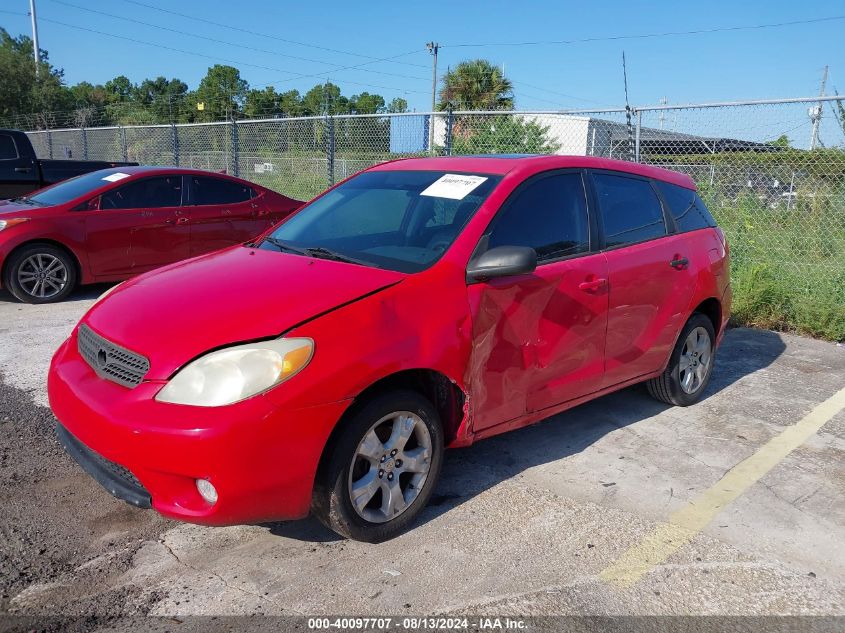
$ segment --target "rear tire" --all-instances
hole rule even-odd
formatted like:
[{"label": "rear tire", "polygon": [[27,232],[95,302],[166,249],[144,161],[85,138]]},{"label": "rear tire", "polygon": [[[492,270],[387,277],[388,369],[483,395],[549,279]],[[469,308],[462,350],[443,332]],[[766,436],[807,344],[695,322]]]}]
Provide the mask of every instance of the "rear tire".
[{"label": "rear tire", "polygon": [[651,396],[660,401],[677,406],[688,406],[698,401],[704,393],[711,377],[715,358],[715,333],[712,323],[708,317],[700,313],[694,313],[687,322],[681,332],[666,369],[661,375],[648,381],[646,385]]},{"label": "rear tire", "polygon": [[75,288],[78,278],[76,263],[73,258],[67,251],[49,244],[30,244],[13,253],[7,264],[4,285],[15,298],[22,302],[33,304],[41,304],[62,301]]},{"label": "rear tire", "polygon": [[443,459],[444,443],[441,423],[435,409],[427,399],[414,391],[398,390],[375,397],[342,422],[343,426],[327,449],[316,478],[311,510],[323,524],[340,535],[353,540],[376,543],[391,539],[406,530],[427,504],[438,482]]}]

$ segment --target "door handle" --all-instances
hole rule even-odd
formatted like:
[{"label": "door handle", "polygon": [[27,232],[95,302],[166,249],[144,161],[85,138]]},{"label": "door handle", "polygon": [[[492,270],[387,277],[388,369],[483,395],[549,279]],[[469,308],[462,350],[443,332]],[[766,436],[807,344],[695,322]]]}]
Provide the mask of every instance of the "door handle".
[{"label": "door handle", "polygon": [[32,169],[31,167],[17,167],[13,170],[17,173],[29,173],[33,170]]},{"label": "door handle", "polygon": [[596,279],[591,279],[580,283],[578,287],[581,291],[590,292],[595,291],[607,285],[607,278],[598,278]]},{"label": "door handle", "polygon": [[184,224],[188,223],[189,219],[185,217],[181,217],[176,220],[177,225],[178,224]]},{"label": "door handle", "polygon": [[674,259],[670,262],[670,266],[678,270],[681,270],[685,268],[689,265],[689,260],[685,257],[681,257],[677,254]]}]

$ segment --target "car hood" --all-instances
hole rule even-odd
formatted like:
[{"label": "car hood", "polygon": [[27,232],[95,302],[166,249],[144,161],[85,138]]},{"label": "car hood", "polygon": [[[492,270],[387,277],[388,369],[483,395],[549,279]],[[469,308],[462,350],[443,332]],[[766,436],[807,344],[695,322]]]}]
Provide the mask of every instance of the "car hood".
[{"label": "car hood", "polygon": [[33,204],[29,204],[14,202],[10,200],[0,200],[0,219],[10,216],[19,217],[25,217],[33,214],[37,214],[50,207],[37,206]]},{"label": "car hood", "polygon": [[146,379],[161,380],[169,378],[179,367],[208,351],[233,344],[277,336],[299,324],[399,282],[406,276],[397,272],[261,249],[240,246],[161,268],[126,282],[90,310],[83,321],[101,335],[115,343],[147,357],[151,364]]}]

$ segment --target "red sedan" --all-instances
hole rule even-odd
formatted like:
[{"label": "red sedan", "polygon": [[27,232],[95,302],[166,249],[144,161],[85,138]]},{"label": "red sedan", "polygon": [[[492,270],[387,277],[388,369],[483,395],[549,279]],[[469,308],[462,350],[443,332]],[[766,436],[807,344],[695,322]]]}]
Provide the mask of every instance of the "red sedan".
[{"label": "red sedan", "polygon": [[45,303],[63,300],[77,284],[122,280],[167,264],[243,242],[257,237],[302,204],[265,188],[234,177],[197,170],[162,167],[119,167],[89,173],[43,189],[33,194],[0,203],[0,283],[18,299],[30,303]]},{"label": "red sedan", "polygon": [[342,536],[379,542],[404,530],[425,506],[438,480],[445,446],[459,446],[533,423],[598,396],[644,381],[654,397],[673,405],[690,406],[705,393],[729,314],[730,293],[727,243],[688,176],[647,166],[595,158],[550,156],[409,159],[380,165],[347,180],[315,199],[255,244],[237,246],[128,280],[91,308],[53,357],[48,390],[61,441],[73,457],[115,496],[180,520],[216,525],[300,518],[311,512]]}]

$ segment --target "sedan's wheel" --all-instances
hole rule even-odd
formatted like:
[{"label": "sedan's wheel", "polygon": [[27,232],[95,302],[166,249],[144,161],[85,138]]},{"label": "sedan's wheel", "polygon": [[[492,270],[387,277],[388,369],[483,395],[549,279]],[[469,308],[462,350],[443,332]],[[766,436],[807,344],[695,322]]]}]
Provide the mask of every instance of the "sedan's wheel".
[{"label": "sedan's wheel", "polygon": [[66,297],[76,284],[76,268],[70,256],[64,251],[47,244],[34,244],[19,251],[13,255],[7,269],[5,285],[16,298],[27,303],[48,303],[58,301]]},{"label": "sedan's wheel", "polygon": [[344,425],[326,452],[315,485],[313,508],[316,515],[324,524],[343,536],[367,542],[379,542],[396,536],[408,526],[425,506],[437,482],[442,461],[443,445],[442,431],[438,417],[430,402],[414,391],[396,391],[373,399],[340,424]]},{"label": "sedan's wheel", "polygon": [[681,332],[666,369],[662,375],[649,381],[647,385],[651,395],[660,401],[680,406],[687,406],[699,400],[709,382],[713,367],[715,349],[714,348],[715,336],[713,326],[709,318],[702,314],[696,312],[690,318]]}]

